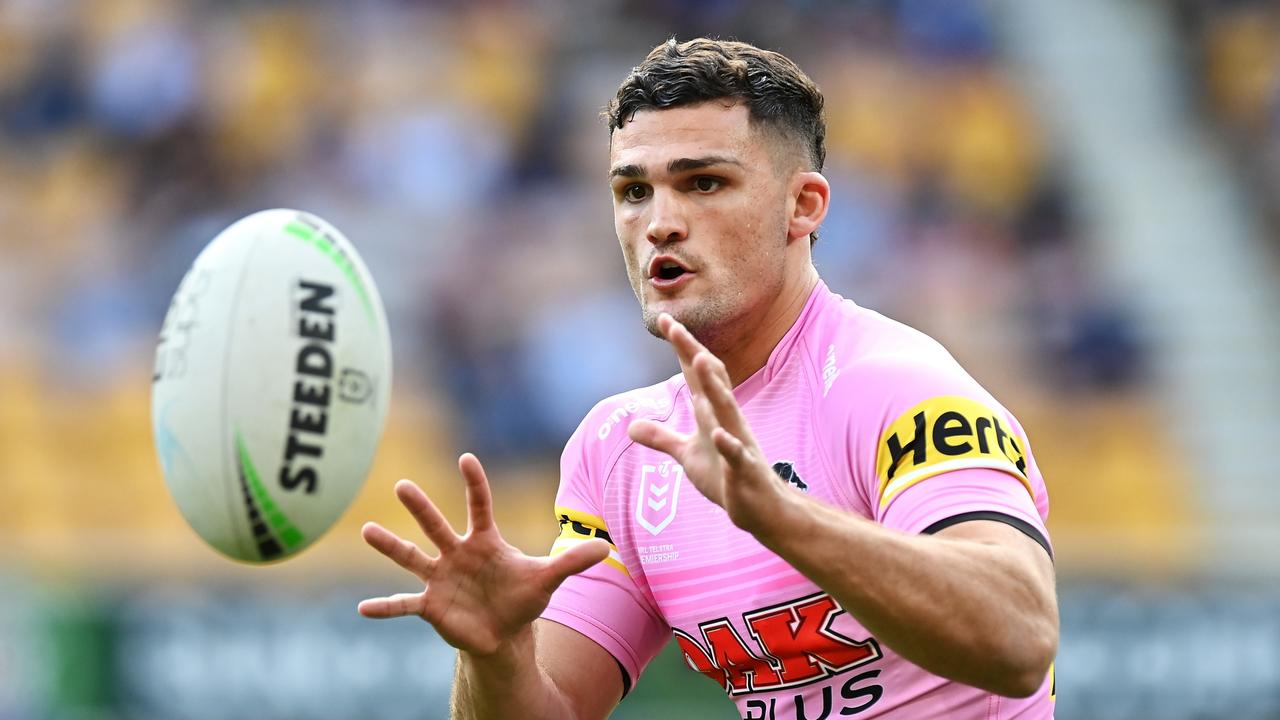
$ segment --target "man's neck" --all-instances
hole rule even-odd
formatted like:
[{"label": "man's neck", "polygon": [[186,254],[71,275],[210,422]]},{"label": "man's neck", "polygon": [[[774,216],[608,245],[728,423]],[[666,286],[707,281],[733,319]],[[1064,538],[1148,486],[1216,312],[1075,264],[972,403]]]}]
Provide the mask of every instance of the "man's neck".
[{"label": "man's neck", "polygon": [[816,269],[812,264],[808,264],[803,273],[796,280],[785,285],[776,302],[771,305],[766,315],[744,332],[728,339],[726,346],[710,348],[725,365],[732,385],[735,387],[764,367],[778,344],[799,318],[819,278]]}]

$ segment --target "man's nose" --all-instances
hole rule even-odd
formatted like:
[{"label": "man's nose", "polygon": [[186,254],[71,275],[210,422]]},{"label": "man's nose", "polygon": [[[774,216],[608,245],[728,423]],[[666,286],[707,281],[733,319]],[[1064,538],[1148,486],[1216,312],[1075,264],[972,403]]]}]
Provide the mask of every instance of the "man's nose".
[{"label": "man's nose", "polygon": [[650,216],[646,236],[651,243],[657,245],[681,241],[687,237],[688,229],[683,204],[677,194],[670,191],[656,190],[650,202]]}]

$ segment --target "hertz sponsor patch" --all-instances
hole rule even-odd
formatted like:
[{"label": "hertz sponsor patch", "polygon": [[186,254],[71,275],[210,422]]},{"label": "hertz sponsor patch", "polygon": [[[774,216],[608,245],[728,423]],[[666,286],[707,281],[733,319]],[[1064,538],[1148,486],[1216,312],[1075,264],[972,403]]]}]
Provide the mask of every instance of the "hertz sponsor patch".
[{"label": "hertz sponsor patch", "polygon": [[882,436],[878,445],[876,470],[879,481],[880,508],[886,507],[897,494],[920,481],[949,471],[974,468],[986,468],[1007,472],[1022,482],[1029,492],[1033,492],[1027,476],[1026,444],[1000,414],[983,404],[968,398],[953,396],[931,398],[906,411],[891,424]]},{"label": "hertz sponsor patch", "polygon": [[556,506],[555,512],[560,525],[560,533],[553,544],[550,555],[556,555],[580,543],[595,539],[602,539],[609,543],[611,554],[602,562],[630,577],[629,571],[622,562],[617,548],[609,534],[604,520],[594,515],[564,507]]}]

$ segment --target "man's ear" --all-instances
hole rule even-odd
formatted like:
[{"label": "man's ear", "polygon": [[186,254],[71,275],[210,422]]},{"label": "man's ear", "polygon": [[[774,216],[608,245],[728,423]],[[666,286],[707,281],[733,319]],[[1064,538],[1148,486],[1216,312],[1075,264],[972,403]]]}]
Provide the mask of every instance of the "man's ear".
[{"label": "man's ear", "polygon": [[793,200],[789,222],[788,241],[807,237],[818,229],[828,212],[830,199],[830,185],[821,173],[814,171],[803,171],[795,174],[792,179],[790,193]]}]

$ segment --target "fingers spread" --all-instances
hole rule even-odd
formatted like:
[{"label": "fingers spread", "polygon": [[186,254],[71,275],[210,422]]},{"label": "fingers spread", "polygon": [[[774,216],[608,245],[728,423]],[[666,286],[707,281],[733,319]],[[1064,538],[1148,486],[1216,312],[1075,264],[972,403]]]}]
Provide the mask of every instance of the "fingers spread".
[{"label": "fingers spread", "polygon": [[665,335],[675,348],[682,362],[690,365],[695,355],[706,349],[692,334],[684,325],[670,316],[664,314],[668,319],[666,323]]},{"label": "fingers spread", "polygon": [[372,598],[359,602],[358,611],[364,617],[375,619],[386,619],[414,615],[421,616],[425,609],[424,595],[420,593],[414,594],[402,593],[387,597]]},{"label": "fingers spread", "polygon": [[401,538],[377,524],[369,521],[362,528],[362,536],[367,543],[405,569],[411,572],[425,582],[428,580],[434,568],[434,561],[415,544]]},{"label": "fingers spread", "polygon": [[610,549],[609,544],[600,538],[579,543],[560,553],[548,559],[548,568],[551,580],[549,589],[553,590],[569,577],[582,572],[602,561],[610,555]]},{"label": "fingers spread", "polygon": [[450,550],[459,543],[458,537],[440,511],[422,490],[410,480],[400,480],[395,487],[396,495],[414,518],[425,535],[442,553]]},{"label": "fingers spread", "polygon": [[714,378],[726,388],[731,390],[733,386],[726,367],[724,363],[709,350],[702,347],[694,359],[695,364],[699,364],[706,363],[703,377],[708,381]]},{"label": "fingers spread", "polygon": [[706,396],[698,396],[693,399],[694,413],[700,436],[704,443],[709,441],[712,432],[720,426],[710,402]]},{"label": "fingers spread", "polygon": [[746,446],[737,438],[723,428],[717,428],[712,434],[712,439],[718,452],[729,464],[735,471],[743,468],[750,463],[750,459]]},{"label": "fingers spread", "polygon": [[696,395],[701,393],[702,389],[698,378],[693,370],[693,359],[701,351],[705,349],[683,325],[664,312],[659,318],[659,329],[674,348],[683,373],[692,393]]},{"label": "fingers spread", "polygon": [[468,503],[469,531],[474,532],[486,531],[494,527],[492,508],[492,496],[486,475],[480,462],[476,456],[470,453],[465,453],[459,459],[459,468],[466,483],[466,491]]},{"label": "fingers spread", "polygon": [[717,423],[733,434],[740,437],[745,441],[749,433],[748,425],[734,396],[722,363],[708,353],[700,353],[695,360],[695,371],[699,376],[701,382]]},{"label": "fingers spread", "polygon": [[667,454],[679,460],[678,454],[681,447],[687,442],[688,437],[652,420],[642,419],[631,423],[628,429],[628,435],[633,441],[650,448]]}]

